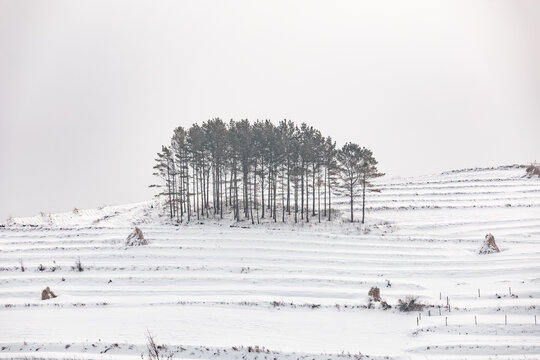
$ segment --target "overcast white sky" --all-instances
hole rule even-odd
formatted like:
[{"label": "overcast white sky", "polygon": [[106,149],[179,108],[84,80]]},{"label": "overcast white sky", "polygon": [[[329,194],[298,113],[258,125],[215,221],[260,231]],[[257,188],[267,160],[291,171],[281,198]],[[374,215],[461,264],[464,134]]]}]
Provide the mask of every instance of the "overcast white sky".
[{"label": "overcast white sky", "polygon": [[33,215],[41,211],[55,212],[104,205],[151,200],[152,167],[155,154],[171,137],[173,128],[212,118],[287,119],[311,124],[338,141],[338,146],[349,140],[372,149],[382,171],[393,177],[426,174],[457,168],[540,161],[540,1],[241,1],[0,1],[0,217]]}]

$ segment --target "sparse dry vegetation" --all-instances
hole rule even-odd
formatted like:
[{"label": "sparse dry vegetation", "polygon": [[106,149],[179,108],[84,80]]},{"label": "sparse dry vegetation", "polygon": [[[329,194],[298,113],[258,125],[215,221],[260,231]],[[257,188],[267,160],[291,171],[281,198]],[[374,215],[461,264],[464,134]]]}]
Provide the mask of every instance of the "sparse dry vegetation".
[{"label": "sparse dry vegetation", "polygon": [[72,266],[72,269],[79,272],[85,271],[84,270],[79,256],[76,261],[74,266]]},{"label": "sparse dry vegetation", "polygon": [[169,360],[173,358],[173,352],[169,351],[166,345],[157,345],[154,338],[152,334],[147,329],[146,339],[147,337],[147,351],[146,358],[149,360]]},{"label": "sparse dry vegetation", "polygon": [[418,301],[417,297],[412,296],[408,296],[405,300],[399,299],[398,302],[398,309],[403,312],[418,311],[422,311],[425,306],[424,304],[418,302]]}]

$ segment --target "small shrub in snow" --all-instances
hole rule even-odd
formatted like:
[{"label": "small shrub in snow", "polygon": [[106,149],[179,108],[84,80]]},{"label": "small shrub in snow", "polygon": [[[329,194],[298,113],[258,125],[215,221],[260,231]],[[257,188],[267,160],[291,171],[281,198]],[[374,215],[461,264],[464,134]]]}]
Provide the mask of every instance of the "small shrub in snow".
[{"label": "small shrub in snow", "polygon": [[85,270],[84,269],[81,262],[80,257],[76,260],[74,267],[73,265],[72,268],[73,270],[81,272]]},{"label": "small shrub in snow", "polygon": [[39,271],[43,271],[47,268],[41,264],[37,267],[38,272]]},{"label": "small shrub in snow", "polygon": [[25,269],[22,258],[20,260],[19,258],[21,272],[24,272],[25,270]]},{"label": "small shrub in snow", "polygon": [[134,246],[147,245],[148,241],[145,239],[143,234],[141,230],[137,227],[135,227],[134,231],[127,237],[126,242],[126,246]]},{"label": "small shrub in snow", "polygon": [[479,254],[488,254],[501,252],[500,251],[495,241],[494,236],[491,234],[486,234],[483,245],[482,246],[479,251]]},{"label": "small shrub in snow", "polygon": [[408,296],[405,300],[399,299],[398,302],[398,309],[403,312],[418,311],[422,311],[425,305],[418,302],[416,297]]}]

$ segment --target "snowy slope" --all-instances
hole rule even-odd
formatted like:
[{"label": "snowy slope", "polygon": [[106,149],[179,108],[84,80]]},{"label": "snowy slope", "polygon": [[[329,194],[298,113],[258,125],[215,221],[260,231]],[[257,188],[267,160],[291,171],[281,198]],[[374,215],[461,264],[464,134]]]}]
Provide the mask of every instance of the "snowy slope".
[{"label": "snowy slope", "polygon": [[[380,193],[368,193],[368,224],[342,222],[298,224],[267,223],[253,226],[248,222],[232,227],[232,221],[207,219],[187,225],[173,226],[158,214],[156,202],[12,219],[0,231],[0,358],[134,358],[144,351],[146,329],[176,352],[175,358],[317,358],[351,358],[360,354],[419,359],[531,359],[540,358],[540,324],[535,327],[535,315],[540,316],[540,178],[526,178],[523,167],[511,166],[489,169],[469,169],[415,178],[379,181]],[[371,286],[380,286],[383,299],[393,306],[392,310],[369,309],[367,293]],[[400,313],[394,305],[412,295],[428,306],[420,313]],[[135,224],[141,228],[151,245],[126,248],[123,243]],[[486,255],[477,254],[486,233],[493,233],[501,253]],[[59,297],[41,302],[41,290],[48,285]],[[346,198],[338,198],[335,203],[347,214]],[[72,270],[79,257],[85,271]],[[271,351],[250,351],[247,347],[257,345]],[[22,273],[20,259],[26,269]]]}]

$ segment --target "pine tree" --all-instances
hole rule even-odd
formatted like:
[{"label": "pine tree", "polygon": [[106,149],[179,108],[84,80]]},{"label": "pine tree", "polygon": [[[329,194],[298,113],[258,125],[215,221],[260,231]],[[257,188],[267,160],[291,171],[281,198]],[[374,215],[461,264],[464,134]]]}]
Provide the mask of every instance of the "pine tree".
[{"label": "pine tree", "polygon": [[382,175],[378,172],[372,152],[355,144],[347,143],[338,151],[332,138],[323,136],[320,131],[304,123],[299,128],[292,121],[282,120],[276,127],[270,120],[258,121],[252,124],[247,120],[224,122],[217,117],[199,124],[194,124],[187,130],[178,126],[174,131],[170,146],[163,146],[156,159],[155,174],[162,182],[154,186],[161,189],[157,195],[165,198],[164,204],[170,218],[182,223],[186,215],[188,223],[195,213],[197,218],[213,216],[223,218],[224,210],[231,207],[235,221],[246,219],[259,223],[262,218],[269,217],[276,223],[279,215],[284,223],[287,215],[293,217],[295,222],[317,218],[319,222],[325,217],[330,222],[333,213],[332,199],[336,185],[343,189],[349,198],[350,220],[354,222],[354,202],[361,188],[362,194],[362,223],[365,219],[365,193],[373,190],[371,180]]},{"label": "pine tree", "polygon": [[378,163],[373,156],[372,151],[365,148],[361,148],[362,157],[362,161],[360,169],[361,171],[362,197],[362,224],[364,223],[365,217],[365,200],[366,188],[371,186],[371,180],[378,177],[384,176],[384,173],[379,172],[376,166]]},{"label": "pine tree", "polygon": [[353,207],[355,198],[358,194],[361,183],[362,167],[362,149],[357,144],[351,143],[346,143],[340,150],[338,153],[339,167],[339,175],[342,182],[342,186],[346,194],[349,198],[350,208],[350,221],[354,222],[354,212]]}]

